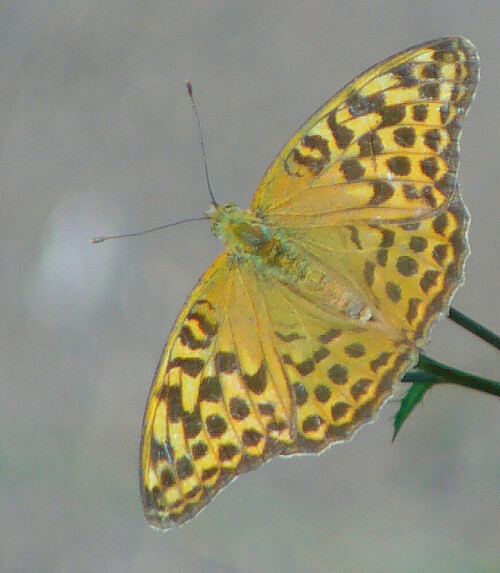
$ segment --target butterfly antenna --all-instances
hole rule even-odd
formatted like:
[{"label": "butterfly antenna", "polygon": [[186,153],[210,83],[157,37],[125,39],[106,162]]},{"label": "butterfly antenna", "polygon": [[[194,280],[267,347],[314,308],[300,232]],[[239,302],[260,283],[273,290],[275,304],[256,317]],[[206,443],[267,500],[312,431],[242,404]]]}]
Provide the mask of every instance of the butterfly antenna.
[{"label": "butterfly antenna", "polygon": [[202,217],[197,217],[189,218],[171,223],[159,226],[149,229],[137,232],[116,235],[102,236],[97,236],[92,238],[90,242],[93,244],[101,243],[107,240],[114,239],[119,239],[129,237],[133,237],[142,235],[156,231],[176,226],[181,224],[205,220],[208,218],[204,216]]},{"label": "butterfly antenna", "polygon": [[207,163],[206,154],[201,124],[198,113],[193,94],[193,88],[192,84],[190,80],[186,80],[186,85],[187,91],[192,103],[193,112],[194,112],[197,124],[197,127],[199,135],[202,154],[204,165],[205,175],[208,188],[211,198],[212,205],[217,206],[217,203],[214,196],[210,182]]},{"label": "butterfly antenna", "polygon": [[[92,237],[90,242],[93,244],[98,244],[108,240],[139,236],[160,230],[191,222],[206,220],[207,216],[189,218],[163,225],[154,227],[143,231],[114,235]],[[206,180],[211,199],[212,205],[217,206],[210,182],[207,163],[206,154],[201,125],[193,94],[193,88],[190,80],[186,80],[186,86],[188,94],[191,100],[194,114],[196,119],[200,142],[204,166]]]}]

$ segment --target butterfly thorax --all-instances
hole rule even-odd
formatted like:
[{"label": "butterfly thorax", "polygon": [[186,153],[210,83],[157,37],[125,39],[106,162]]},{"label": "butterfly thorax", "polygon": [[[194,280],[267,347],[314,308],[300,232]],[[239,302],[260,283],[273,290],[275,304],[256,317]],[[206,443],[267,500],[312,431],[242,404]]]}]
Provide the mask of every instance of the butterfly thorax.
[{"label": "butterfly thorax", "polygon": [[324,282],[324,276],[320,271],[311,269],[306,260],[282,230],[276,228],[262,217],[252,210],[244,210],[231,203],[221,205],[213,205],[207,213],[213,234],[225,242],[227,251],[233,260],[240,263],[251,260],[257,268],[277,274],[286,282],[307,281],[319,286]]},{"label": "butterfly thorax", "polygon": [[210,221],[212,231],[214,235],[224,241],[229,251],[244,256],[245,254],[252,255],[260,251],[265,244],[271,239],[269,229],[259,217],[249,210],[244,210],[231,203],[221,205],[213,205],[207,212],[207,216]]}]

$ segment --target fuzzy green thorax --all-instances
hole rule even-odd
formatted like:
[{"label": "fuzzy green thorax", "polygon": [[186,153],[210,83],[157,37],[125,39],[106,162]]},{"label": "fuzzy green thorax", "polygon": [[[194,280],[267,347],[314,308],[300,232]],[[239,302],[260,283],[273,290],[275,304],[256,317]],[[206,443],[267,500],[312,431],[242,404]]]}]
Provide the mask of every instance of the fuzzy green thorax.
[{"label": "fuzzy green thorax", "polygon": [[270,272],[278,276],[286,282],[307,281],[319,286],[324,282],[324,276],[321,272],[313,271],[291,237],[265,220],[253,211],[249,210],[244,210],[231,203],[221,205],[213,205],[207,213],[213,234],[224,241],[228,252],[235,259],[240,261],[249,260],[263,272]]},{"label": "fuzzy green thorax", "polygon": [[256,214],[249,210],[244,210],[232,203],[228,203],[223,205],[212,205],[207,214],[213,234],[224,241],[228,250],[235,254],[246,255],[254,255],[261,251],[263,245],[270,240],[271,236],[270,230],[265,224]]}]

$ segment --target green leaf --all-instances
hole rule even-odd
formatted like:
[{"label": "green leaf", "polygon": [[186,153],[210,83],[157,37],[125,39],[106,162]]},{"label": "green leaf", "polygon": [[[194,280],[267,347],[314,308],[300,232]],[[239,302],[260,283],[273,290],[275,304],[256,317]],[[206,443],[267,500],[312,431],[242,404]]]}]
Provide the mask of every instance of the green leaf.
[{"label": "green leaf", "polygon": [[[434,384],[427,381],[415,381],[401,401],[399,409],[394,418],[394,432],[392,441],[394,441],[404,423],[410,414],[422,400],[425,394]],[[417,375],[422,374],[419,372],[412,372],[411,375]],[[424,373],[422,373],[426,377],[428,376]]]},{"label": "green leaf", "polygon": [[[493,396],[500,397],[500,382],[477,376],[443,364],[421,353],[416,368],[406,373],[401,382],[412,383],[410,389],[401,401],[400,407],[394,419],[394,427],[393,442],[410,414],[422,400],[425,394],[433,385],[446,383],[457,385],[487,393]],[[500,350],[500,336],[496,334],[459,311],[451,307],[448,315],[450,319],[495,348]]]}]

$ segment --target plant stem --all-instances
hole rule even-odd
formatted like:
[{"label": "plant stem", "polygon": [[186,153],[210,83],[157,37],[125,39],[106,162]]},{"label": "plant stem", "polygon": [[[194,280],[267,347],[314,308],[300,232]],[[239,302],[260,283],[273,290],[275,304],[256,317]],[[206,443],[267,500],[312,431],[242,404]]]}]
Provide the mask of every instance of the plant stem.
[{"label": "plant stem", "polygon": [[[407,373],[403,379],[404,382],[424,381],[435,384],[440,383],[449,383],[458,385],[481,391],[495,396],[500,397],[500,382],[477,376],[440,363],[421,353],[415,371]],[[428,377],[433,374],[432,378]]]},{"label": "plant stem", "polygon": [[449,310],[448,318],[454,322],[494,347],[500,350],[500,337],[496,334],[471,318],[452,307]]}]

